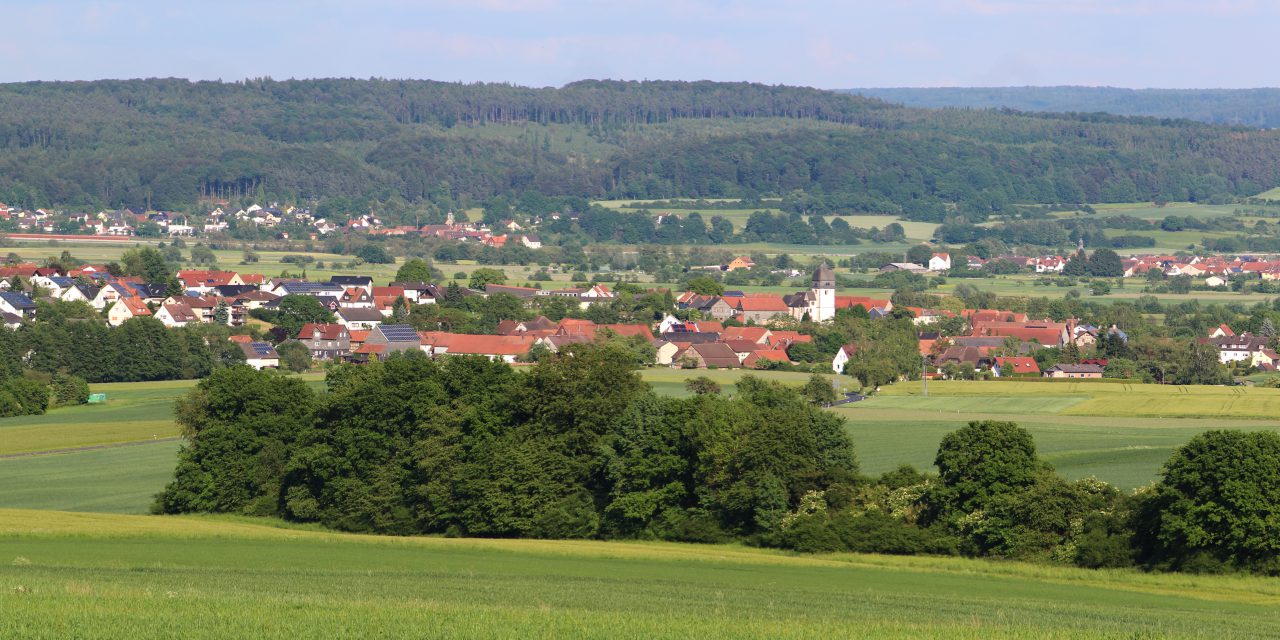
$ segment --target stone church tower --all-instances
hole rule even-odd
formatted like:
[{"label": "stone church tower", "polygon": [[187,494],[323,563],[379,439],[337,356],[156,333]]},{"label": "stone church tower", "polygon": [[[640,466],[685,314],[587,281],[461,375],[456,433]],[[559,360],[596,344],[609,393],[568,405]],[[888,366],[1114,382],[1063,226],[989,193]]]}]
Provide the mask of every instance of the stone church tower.
[{"label": "stone church tower", "polygon": [[835,293],[835,275],[833,269],[824,262],[813,273],[811,291],[813,298],[811,304],[810,317],[812,321],[822,322],[832,319],[835,315],[836,304]]}]

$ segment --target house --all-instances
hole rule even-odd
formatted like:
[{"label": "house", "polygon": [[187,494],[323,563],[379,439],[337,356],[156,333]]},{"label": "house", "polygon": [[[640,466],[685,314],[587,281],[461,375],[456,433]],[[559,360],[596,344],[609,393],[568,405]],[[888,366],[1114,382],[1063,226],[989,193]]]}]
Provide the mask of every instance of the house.
[{"label": "house", "polygon": [[1104,369],[1101,365],[1095,364],[1058,364],[1044,371],[1043,377],[1052,378],[1067,378],[1098,379],[1102,378]]},{"label": "house", "polygon": [[992,370],[997,377],[1007,377],[1017,375],[1029,375],[1038,376],[1042,373],[1033,357],[997,357],[995,365]]},{"label": "house", "polygon": [[791,309],[781,296],[766,294],[745,296],[734,299],[733,309],[742,322],[749,322],[753,321],[759,323],[767,322],[776,316],[791,316]]},{"label": "house", "polygon": [[1025,341],[1034,341],[1046,346],[1062,346],[1072,337],[1068,331],[1067,323],[1037,322],[1030,323],[993,321],[991,322],[973,322],[971,335],[975,336],[996,337],[1013,337]]},{"label": "house", "polygon": [[109,310],[107,316],[109,325],[114,326],[119,326],[130,319],[137,317],[154,315],[143,299],[135,297],[120,298]]},{"label": "house", "polygon": [[543,245],[538,235],[523,235],[520,240],[522,245],[532,250],[541,249]]},{"label": "house", "polygon": [[977,370],[991,361],[982,348],[969,346],[952,345],[943,350],[933,361],[934,365],[940,367],[951,364],[967,367]]},{"label": "house", "polygon": [[912,263],[890,263],[880,267],[881,272],[906,271],[912,273],[923,274],[927,273],[929,269],[920,265]]},{"label": "house", "polygon": [[[406,299],[411,302],[417,304],[431,304],[436,302],[438,298],[442,297],[443,293],[437,285],[423,282],[392,282],[389,286],[399,288]],[[380,287],[375,287],[373,294],[378,297]]]},{"label": "house", "polygon": [[373,297],[368,290],[360,287],[351,287],[346,289],[338,299],[338,303],[341,308],[350,309],[373,309],[375,306]]},{"label": "house", "polygon": [[1235,334],[1228,325],[1224,323],[1211,330],[1208,337],[1212,339],[1213,338],[1234,337]]},{"label": "house", "polygon": [[361,348],[367,348],[372,354],[380,356],[399,351],[417,351],[422,350],[422,343],[421,338],[417,332],[411,325],[401,324],[381,324],[372,329]]},{"label": "house", "polygon": [[937,272],[950,270],[952,265],[951,260],[951,256],[947,253],[933,253],[928,263],[928,270]]},{"label": "house", "polygon": [[1269,347],[1269,339],[1263,336],[1256,336],[1247,333],[1237,336],[1226,336],[1208,339],[1207,342],[1218,348],[1220,363],[1239,362],[1247,362],[1252,364],[1260,358],[1261,352]]},{"label": "house", "polygon": [[695,368],[738,368],[742,365],[740,358],[729,346],[722,343],[705,343],[692,345],[676,358],[676,363],[680,364],[687,361],[692,362]]},{"label": "house", "polygon": [[832,362],[832,369],[834,373],[839,374],[844,373],[845,366],[858,349],[858,345],[850,343],[842,346],[835,355]]},{"label": "house", "polygon": [[286,295],[307,295],[315,297],[331,297],[337,299],[346,290],[337,284],[299,281],[281,281],[269,292],[282,297]]},{"label": "house", "polygon": [[655,363],[661,365],[671,365],[675,356],[682,348],[675,343],[660,339],[656,339],[651,342],[655,348]]},{"label": "house", "polygon": [[373,291],[373,277],[362,275],[333,275],[330,279],[330,284],[334,285],[344,290],[349,290],[352,288],[358,288],[363,289],[366,294],[372,295]]},{"label": "house", "polygon": [[12,314],[24,318],[30,318],[35,316],[36,310],[36,305],[34,301],[23,292],[4,291],[0,293],[0,312]]},{"label": "house", "polygon": [[313,359],[329,361],[343,359],[351,353],[351,334],[346,326],[336,323],[307,323],[302,327],[296,339],[307,347],[311,354]]},{"label": "house", "polygon": [[506,336],[461,334],[442,332],[421,332],[420,337],[421,349],[434,357],[449,355],[465,355],[482,356],[495,360],[512,363],[527,356],[531,348],[540,339],[534,336],[522,335]]},{"label": "house", "polygon": [[202,295],[208,293],[216,287],[226,285],[245,285],[245,281],[236,272],[215,270],[181,270],[176,273],[177,278],[185,290],[195,291]]},{"label": "house", "polygon": [[174,301],[163,304],[154,314],[166,327],[182,327],[201,322],[200,318],[192,308],[184,302],[180,302]]},{"label": "house", "polygon": [[1206,278],[1204,282],[1207,286],[1214,287],[1222,287],[1227,285],[1228,281],[1221,276],[1213,275]]},{"label": "house", "polygon": [[385,317],[379,310],[371,308],[340,308],[334,312],[338,323],[344,326],[349,330],[371,330],[382,323]]},{"label": "house", "polygon": [[249,342],[239,344],[240,347],[245,357],[246,364],[251,367],[258,370],[266,368],[279,368],[279,355],[271,344],[264,342]]},{"label": "house", "polygon": [[726,320],[734,315],[734,309],[727,300],[719,296],[704,296],[689,293],[681,296],[681,300],[676,301],[679,309],[692,309],[701,313],[703,317],[708,317],[720,321]]},{"label": "house", "polygon": [[741,256],[735,258],[722,268],[725,271],[733,271],[741,269],[753,269],[756,265],[750,256]]},{"label": "house", "polygon": [[724,329],[721,336],[722,341],[744,340],[757,345],[769,345],[772,334],[769,329],[762,327],[752,327],[745,326],[741,327],[729,327]]},{"label": "house", "polygon": [[776,349],[758,349],[749,353],[742,361],[742,365],[747,368],[759,369],[768,367],[770,362],[775,362],[791,364],[791,362],[784,350]]}]

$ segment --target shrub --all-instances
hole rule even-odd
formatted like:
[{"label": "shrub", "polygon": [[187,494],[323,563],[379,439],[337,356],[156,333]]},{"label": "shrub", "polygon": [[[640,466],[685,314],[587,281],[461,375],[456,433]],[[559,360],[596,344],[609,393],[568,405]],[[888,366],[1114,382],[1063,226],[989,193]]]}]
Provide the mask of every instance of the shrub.
[{"label": "shrub", "polygon": [[84,379],[74,375],[66,374],[55,374],[52,379],[51,385],[54,401],[57,406],[66,406],[88,403],[90,392],[88,384]]}]

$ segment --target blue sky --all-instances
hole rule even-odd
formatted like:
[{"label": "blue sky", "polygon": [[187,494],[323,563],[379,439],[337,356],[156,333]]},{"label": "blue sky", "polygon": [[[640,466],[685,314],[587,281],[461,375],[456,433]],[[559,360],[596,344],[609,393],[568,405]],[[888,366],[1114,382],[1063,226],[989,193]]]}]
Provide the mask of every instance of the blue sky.
[{"label": "blue sky", "polygon": [[350,0],[346,1],[138,0],[124,2],[0,0],[0,82],[172,76],[199,79],[375,77],[507,82],[537,86],[559,85],[581,78],[742,80],[832,88],[875,86],[986,86],[1070,84],[1176,88],[1280,86],[1280,2],[1257,0],[849,0],[845,2],[723,2],[712,0],[605,2],[582,0]]}]

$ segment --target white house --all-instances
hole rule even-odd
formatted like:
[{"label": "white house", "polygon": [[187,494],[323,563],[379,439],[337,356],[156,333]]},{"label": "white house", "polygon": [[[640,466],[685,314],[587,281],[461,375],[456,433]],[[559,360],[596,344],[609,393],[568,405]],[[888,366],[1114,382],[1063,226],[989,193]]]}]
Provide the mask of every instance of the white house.
[{"label": "white house", "polygon": [[245,357],[246,364],[258,370],[265,368],[279,368],[279,357],[277,352],[269,343],[261,342],[251,342],[249,343],[241,343],[240,345]]},{"label": "white house", "polygon": [[1212,287],[1222,287],[1227,285],[1227,280],[1217,275],[1212,275],[1205,279],[1205,285]]},{"label": "white house", "polygon": [[835,374],[843,374],[845,366],[857,349],[857,346],[853,344],[848,344],[841,347],[837,352],[832,362],[832,369]]},{"label": "white house", "polygon": [[947,253],[933,253],[928,263],[928,270],[936,272],[951,270],[951,256]]}]

